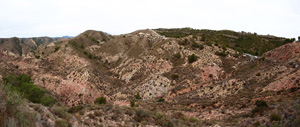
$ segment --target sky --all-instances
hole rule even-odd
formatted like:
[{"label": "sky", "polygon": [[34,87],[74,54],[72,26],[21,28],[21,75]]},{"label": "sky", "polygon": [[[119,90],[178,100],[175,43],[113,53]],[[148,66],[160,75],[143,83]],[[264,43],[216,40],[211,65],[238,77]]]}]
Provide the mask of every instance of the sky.
[{"label": "sky", "polygon": [[239,31],[254,32],[266,35],[268,34],[282,37],[297,38],[300,34],[300,0],[0,0],[0,38],[15,37],[36,37],[41,36],[58,37],[67,35],[71,36],[75,36],[87,30],[96,30],[106,32],[115,35],[129,33],[140,29],[167,28],[176,28],[189,27],[197,29],[230,30]]}]

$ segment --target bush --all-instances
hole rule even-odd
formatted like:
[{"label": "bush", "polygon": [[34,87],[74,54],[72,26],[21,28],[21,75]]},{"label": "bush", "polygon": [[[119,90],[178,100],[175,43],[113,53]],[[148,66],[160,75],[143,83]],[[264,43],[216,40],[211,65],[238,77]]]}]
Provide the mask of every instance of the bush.
[{"label": "bush", "polygon": [[267,105],[266,101],[262,100],[257,100],[255,103],[256,107],[268,107],[268,103]]},{"label": "bush", "polygon": [[60,107],[53,107],[51,111],[52,113],[59,117],[63,119],[67,119],[69,116],[64,108]]},{"label": "bush", "polygon": [[267,103],[263,100],[257,100],[255,103],[256,107],[252,110],[252,116],[256,113],[263,113],[265,109],[266,110],[268,107]]},{"label": "bush", "polygon": [[156,113],[154,118],[158,120],[159,119],[161,119],[165,117],[166,116],[162,113],[158,112],[159,113]]},{"label": "bush", "polygon": [[35,55],[35,58],[39,59],[41,57],[39,55]]},{"label": "bush", "polygon": [[135,96],[136,99],[142,99],[139,93],[138,92]]},{"label": "bush", "polygon": [[164,118],[157,120],[156,123],[161,126],[166,127],[173,127],[174,125],[174,124],[171,119],[165,118],[164,116]]},{"label": "bush", "polygon": [[228,54],[224,52],[226,51],[221,52],[217,51],[216,53],[215,51],[215,55],[219,56],[223,56],[224,57],[228,55]]},{"label": "bush", "polygon": [[10,84],[14,84],[12,85],[12,89],[17,91],[23,94],[23,98],[24,97],[30,101],[34,103],[38,103],[42,104],[46,106],[52,106],[55,102],[55,98],[54,100],[51,96],[45,95],[45,90],[42,89],[32,83],[31,82],[31,77],[27,75],[23,74],[22,74],[19,76],[13,75],[3,78],[3,81]]},{"label": "bush", "polygon": [[189,56],[188,55],[188,59],[189,63],[193,63],[193,62],[197,61],[198,58],[197,57],[195,54],[193,54]]},{"label": "bush", "polygon": [[208,46],[212,46],[212,42],[206,42],[205,44]]},{"label": "bush", "polygon": [[181,56],[180,52],[176,52],[178,53],[174,54],[174,56],[176,59],[180,59],[181,57]]},{"label": "bush", "polygon": [[200,44],[194,42],[193,44],[192,42],[192,47],[197,48],[201,49],[200,50],[204,49],[204,46]]},{"label": "bush", "polygon": [[130,106],[133,107],[135,106],[135,100],[133,98],[130,102]]},{"label": "bush", "polygon": [[56,46],[54,52],[57,52],[60,48],[60,46]]},{"label": "bush", "polygon": [[54,99],[50,96],[44,96],[41,98],[41,102],[40,103],[46,106],[51,106],[55,104],[56,100]]},{"label": "bush", "polygon": [[270,119],[270,121],[281,121],[281,116],[277,114],[271,114]]},{"label": "bush", "polygon": [[100,97],[96,98],[96,99],[94,103],[97,104],[106,104],[106,98],[104,97]]},{"label": "bush", "polygon": [[145,118],[149,117],[149,113],[146,111],[142,109],[137,109],[136,111],[136,115],[135,120],[138,122],[140,122]]},{"label": "bush", "polygon": [[88,54],[88,56],[91,60],[93,57],[93,55],[92,54]]},{"label": "bush", "polygon": [[195,118],[196,117],[191,117],[189,120],[190,122],[195,123],[200,123],[199,119]]},{"label": "bush", "polygon": [[68,113],[75,113],[80,111],[85,107],[81,106],[74,106],[70,108],[69,107]]},{"label": "bush", "polygon": [[257,73],[256,76],[261,76],[261,73]]},{"label": "bush", "polygon": [[164,102],[165,101],[164,98],[160,98],[157,102]]},{"label": "bush", "polygon": [[180,77],[176,74],[172,74],[171,77],[174,81],[175,80],[179,78]]},{"label": "bush", "polygon": [[66,121],[64,120],[59,120],[55,122],[55,127],[72,127],[72,125]]}]

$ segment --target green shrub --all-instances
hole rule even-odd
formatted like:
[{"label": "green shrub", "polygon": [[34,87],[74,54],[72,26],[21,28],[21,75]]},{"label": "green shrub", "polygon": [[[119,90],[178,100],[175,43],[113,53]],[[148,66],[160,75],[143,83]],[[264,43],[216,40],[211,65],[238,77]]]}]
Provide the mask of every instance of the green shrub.
[{"label": "green shrub", "polygon": [[268,107],[267,103],[263,100],[257,100],[255,103],[256,107],[252,110],[252,116],[256,113],[260,113],[260,114],[264,112],[264,109],[265,111]]},{"label": "green shrub", "polygon": [[163,127],[173,127],[174,125],[174,124],[171,119],[165,117],[161,119],[158,119],[156,122],[156,124],[157,124]]},{"label": "green shrub", "polygon": [[174,56],[176,59],[180,59],[181,57],[181,56],[180,52],[176,52],[178,53],[174,54]]},{"label": "green shrub", "polygon": [[57,120],[55,123],[55,127],[72,127],[72,125],[66,121],[64,120]]},{"label": "green shrub", "polygon": [[257,73],[256,76],[261,76],[261,73]]},{"label": "green shrub", "polygon": [[57,116],[63,119],[67,119],[69,116],[64,108],[60,107],[52,107],[51,112]]},{"label": "green shrub", "polygon": [[91,60],[93,57],[93,55],[92,54],[88,54],[88,56]]},{"label": "green shrub", "polygon": [[267,105],[266,101],[262,100],[257,100],[255,103],[256,107],[268,107],[268,103]]},{"label": "green shrub", "polygon": [[228,54],[224,52],[226,51],[221,52],[217,51],[216,53],[215,51],[215,55],[219,56],[223,56],[224,57],[228,55]]},{"label": "green shrub", "polygon": [[174,81],[175,80],[179,78],[180,77],[176,74],[172,74],[171,77]]},{"label": "green shrub", "polygon": [[193,62],[197,61],[198,57],[194,54],[193,54],[189,56],[188,57],[188,61],[189,63],[193,63]]},{"label": "green shrub", "polygon": [[137,109],[136,112],[136,116],[134,117],[137,122],[140,122],[144,119],[150,116],[149,114],[150,113],[142,109]]},{"label": "green shrub", "polygon": [[25,95],[23,96],[32,102],[35,103],[39,103],[41,102],[41,98],[44,96],[45,92],[43,89],[41,89],[35,85],[31,83],[24,83],[15,88],[19,91]]},{"label": "green shrub", "polygon": [[140,95],[140,93],[137,93],[135,96],[136,99],[142,99]]},{"label": "green shrub", "polygon": [[88,54],[85,50],[84,53],[86,56]]},{"label": "green shrub", "polygon": [[160,99],[156,102],[164,102],[165,101],[164,98],[158,98]]},{"label": "green shrub", "polygon": [[75,113],[81,111],[84,107],[80,105],[78,106],[74,106],[70,108],[69,107],[68,113]]},{"label": "green shrub", "polygon": [[57,52],[60,48],[60,46],[56,46],[54,52]]},{"label": "green shrub", "polygon": [[131,100],[130,101],[130,106],[133,107],[135,106],[135,100],[133,99]]},{"label": "green shrub", "polygon": [[270,121],[281,121],[281,116],[277,114],[271,114],[270,119]]},{"label": "green shrub", "polygon": [[165,117],[166,116],[162,113],[158,112],[159,113],[156,113],[154,118],[158,120],[159,119],[161,119]]},{"label": "green shrub", "polygon": [[190,122],[195,123],[200,123],[199,119],[195,118],[196,117],[191,117],[189,120]]},{"label": "green shrub", "polygon": [[206,42],[205,44],[208,46],[212,46],[212,42]]},{"label": "green shrub", "polygon": [[41,57],[39,55],[35,55],[35,58],[39,59]]},{"label": "green shrub", "polygon": [[204,46],[202,44],[194,43],[196,42],[192,43],[192,47],[197,48],[201,49],[200,50],[204,49]]},{"label": "green shrub", "polygon": [[50,96],[46,96],[44,95],[41,99],[40,103],[46,106],[51,106],[55,104],[56,100],[54,99]]},{"label": "green shrub", "polygon": [[104,97],[100,97],[96,98],[96,99],[94,103],[97,104],[106,104],[106,98]]}]

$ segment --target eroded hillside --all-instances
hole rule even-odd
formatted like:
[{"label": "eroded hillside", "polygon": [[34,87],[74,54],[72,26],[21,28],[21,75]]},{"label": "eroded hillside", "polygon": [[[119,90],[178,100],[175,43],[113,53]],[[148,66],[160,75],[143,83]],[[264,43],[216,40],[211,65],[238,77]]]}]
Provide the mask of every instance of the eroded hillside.
[{"label": "eroded hillside", "polygon": [[[12,74],[27,74],[31,76],[34,84],[53,93],[58,100],[70,107],[80,106],[84,107],[82,112],[73,114],[80,123],[80,126],[110,126],[131,126],[138,124],[153,126],[213,126],[217,125],[226,126],[269,125],[276,125],[288,126],[297,120],[298,113],[297,106],[299,102],[300,60],[300,43],[289,39],[245,33],[240,33],[229,31],[219,31],[180,29],[171,30],[167,29],[148,30],[140,30],[127,34],[114,36],[98,31],[87,31],[74,38],[64,40],[46,45],[26,54],[26,57],[13,57],[9,54],[1,55],[0,77],[6,77]],[[140,116],[139,109],[126,109],[131,106],[135,108],[140,108],[154,112],[162,112],[164,120],[162,124],[155,116],[148,115],[146,118],[134,119]],[[97,97],[105,97],[108,103],[112,105],[109,110],[104,110],[107,106],[91,107]],[[195,119],[185,123],[175,121],[180,117]],[[281,108],[290,104],[292,112],[288,112]],[[280,116],[280,120],[273,120],[269,118],[274,114]],[[98,111],[103,109],[107,115],[96,115]],[[264,107],[260,107],[258,100],[268,104]],[[116,111],[125,116],[115,117]],[[123,111],[119,112],[111,109],[121,110],[116,105],[120,105]],[[137,93],[141,99],[135,100]],[[296,117],[286,117],[289,113]],[[241,52],[242,51],[254,54],[253,55]],[[253,56],[256,54],[263,54],[260,56]],[[248,49],[245,45],[253,47]],[[136,105],[132,106],[134,100]]]}]

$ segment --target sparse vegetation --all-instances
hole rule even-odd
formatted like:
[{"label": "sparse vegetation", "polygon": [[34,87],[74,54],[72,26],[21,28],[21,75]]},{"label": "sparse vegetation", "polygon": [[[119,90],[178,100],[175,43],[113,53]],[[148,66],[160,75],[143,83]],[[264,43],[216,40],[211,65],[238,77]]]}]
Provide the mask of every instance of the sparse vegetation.
[{"label": "sparse vegetation", "polygon": [[156,102],[164,102],[165,101],[164,98],[158,98],[160,99]]},{"label": "sparse vegetation", "polygon": [[100,97],[96,98],[96,99],[94,103],[97,104],[106,104],[106,98],[104,97]]},{"label": "sparse vegetation", "polygon": [[215,51],[215,55],[225,57],[229,54],[225,53],[225,51],[221,52],[217,51],[216,53]]},{"label": "sparse vegetation", "polygon": [[180,59],[181,57],[181,56],[180,52],[176,52],[178,53],[174,54],[174,56],[176,59]]},{"label": "sparse vegetation", "polygon": [[193,62],[197,61],[198,57],[194,54],[193,54],[189,56],[188,57],[188,61],[189,63],[193,63]]},{"label": "sparse vegetation", "polygon": [[80,105],[78,106],[74,106],[70,108],[69,107],[68,113],[76,113],[80,111],[84,108],[84,107]]},{"label": "sparse vegetation", "polygon": [[180,77],[176,74],[172,74],[171,77],[173,80],[176,80]]},{"label": "sparse vegetation", "polygon": [[19,76],[13,75],[12,75],[8,77],[4,77],[3,80],[4,82],[12,84],[13,86],[12,85],[13,90],[15,90],[23,94],[23,97],[27,98],[29,100],[34,103],[39,103],[44,105],[49,106],[53,105],[55,103],[55,99],[54,99],[50,96],[45,94],[46,92],[46,91],[40,88],[32,83],[31,84],[31,80],[30,76],[28,76],[24,74],[23,74]]},{"label": "sparse vegetation", "polygon": [[267,105],[266,101],[262,100],[257,100],[255,103],[256,107],[252,110],[252,116],[256,114],[257,113],[262,114],[264,111],[265,110],[268,108],[268,103]]},{"label": "sparse vegetation", "polygon": [[281,116],[277,114],[271,114],[270,119],[270,121],[280,121],[281,120]]},{"label": "sparse vegetation", "polygon": [[133,99],[131,100],[130,101],[130,106],[133,107],[135,106],[135,100]]},{"label": "sparse vegetation", "polygon": [[148,117],[149,117],[149,112],[142,109],[137,109],[136,112],[135,120],[138,122],[140,122],[144,119]]},{"label": "sparse vegetation", "polygon": [[201,44],[199,44],[194,42],[193,44],[192,42],[192,47],[195,48],[199,48],[200,50],[204,49],[204,46]]},{"label": "sparse vegetation", "polygon": [[39,55],[35,55],[35,58],[38,59],[41,57]]},{"label": "sparse vegetation", "polygon": [[55,123],[56,127],[72,127],[72,125],[66,121],[64,120],[57,120]]},{"label": "sparse vegetation", "polygon": [[136,99],[142,99],[140,95],[140,93],[137,93],[135,96]]},{"label": "sparse vegetation", "polygon": [[54,52],[57,52],[60,48],[60,46],[56,46]]},{"label": "sparse vegetation", "polygon": [[66,108],[61,107],[53,106],[51,110],[52,113],[63,119],[68,119],[70,116],[67,112]]},{"label": "sparse vegetation", "polygon": [[[232,31],[226,30],[217,31],[215,30],[204,30],[206,29],[201,30],[189,28],[182,28],[180,29],[156,29],[155,31],[162,35],[165,35],[166,37],[181,38],[186,37],[190,35],[194,35],[201,36],[201,41],[212,42],[217,42],[218,46],[222,46],[226,47],[231,48],[240,52],[244,52],[249,53],[255,55],[257,51],[257,55],[261,55],[266,52],[280,46],[284,44],[293,42],[294,39],[287,39],[278,37],[274,37],[258,35],[255,33],[248,33],[244,32],[240,33]],[[187,45],[186,41],[182,41],[178,43],[182,45]],[[248,47],[253,47],[251,48]]]}]

